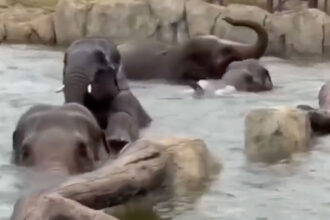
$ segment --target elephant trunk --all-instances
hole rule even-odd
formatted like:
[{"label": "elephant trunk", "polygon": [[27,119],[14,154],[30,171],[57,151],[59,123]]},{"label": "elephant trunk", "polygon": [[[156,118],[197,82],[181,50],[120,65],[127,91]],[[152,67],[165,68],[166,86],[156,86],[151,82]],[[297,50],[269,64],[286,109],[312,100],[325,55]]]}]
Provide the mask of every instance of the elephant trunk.
[{"label": "elephant trunk", "polygon": [[245,59],[252,58],[259,59],[265,52],[267,48],[268,44],[268,34],[266,30],[259,24],[256,22],[244,20],[236,20],[226,17],[228,18],[224,18],[224,20],[234,26],[242,26],[250,28],[254,30],[257,34],[257,42],[253,45],[247,47],[243,50],[241,55],[241,59]]},{"label": "elephant trunk", "polygon": [[76,73],[67,73],[65,78],[64,79],[64,93],[65,103],[74,102],[81,104],[85,103],[84,102],[85,95],[87,94],[87,89],[90,82],[90,79],[84,74],[78,72]]}]

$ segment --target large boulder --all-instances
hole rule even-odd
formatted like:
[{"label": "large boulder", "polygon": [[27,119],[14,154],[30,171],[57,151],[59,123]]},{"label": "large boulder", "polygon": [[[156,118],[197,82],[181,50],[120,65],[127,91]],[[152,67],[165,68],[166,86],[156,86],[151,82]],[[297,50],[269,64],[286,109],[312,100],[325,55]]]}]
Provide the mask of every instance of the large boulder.
[{"label": "large boulder", "polygon": [[0,12],[0,41],[4,39],[9,42],[20,43],[38,43],[47,44],[54,43],[55,35],[53,27],[53,22],[51,14],[47,14],[44,10],[40,9],[27,8],[19,6],[15,6],[7,9],[7,10]]},{"label": "large boulder", "polygon": [[257,36],[255,32],[249,28],[245,27],[235,27],[222,20],[223,17],[228,17],[239,20],[248,20],[253,21],[263,26],[266,18],[270,15],[270,13],[258,7],[254,6],[235,4],[231,4],[222,11],[221,17],[217,18],[214,31],[214,34],[222,38],[226,39],[240,42],[245,43],[255,43],[257,39]]},{"label": "large boulder", "polygon": [[305,10],[293,11],[289,11],[280,13],[276,13],[268,17],[266,23],[266,27],[268,31],[269,35],[269,47],[270,53],[278,53],[284,50],[285,55],[323,55],[323,39],[324,41],[323,28],[324,20],[327,16],[325,13],[317,9],[307,9]]},{"label": "large boulder", "polygon": [[32,38],[33,36],[32,40],[37,43],[50,44],[56,43],[55,42],[55,32],[53,22],[53,16],[50,14],[46,15],[43,15],[38,17],[34,19],[29,23],[33,33]]},{"label": "large boulder", "polygon": [[171,137],[157,141],[155,142],[161,144],[164,148],[165,152],[169,154],[171,159],[170,162],[170,175],[168,175],[172,177],[172,184],[171,188],[176,196],[185,195],[189,194],[189,192],[195,192],[201,190],[206,182],[210,181],[214,176],[220,172],[222,168],[222,164],[220,158],[215,157],[211,154],[206,145],[205,142],[200,139],[196,139],[175,137]]},{"label": "large boulder", "polygon": [[190,37],[198,35],[208,35],[213,33],[214,32],[215,22],[216,20],[224,9],[224,7],[207,3],[202,1],[196,0],[187,0],[186,5],[186,21],[188,25],[189,35]]},{"label": "large boulder", "polygon": [[142,1],[128,0],[115,0],[111,1],[103,1],[92,4],[86,24],[86,36],[104,36],[111,37],[112,40],[117,43],[122,43],[129,40],[144,37],[152,36],[156,31],[158,23],[158,19],[154,18],[150,9],[147,2]]},{"label": "large boulder", "polygon": [[185,0],[147,0],[149,4],[152,11],[153,15],[160,19],[160,24],[162,25],[167,25],[179,22],[184,17]]},{"label": "large boulder", "polygon": [[281,108],[277,109],[259,109],[249,112],[245,121],[245,150],[248,160],[258,162],[274,163],[283,159],[287,159],[291,158],[292,154],[298,152],[306,152],[310,147],[310,143],[311,127],[309,118],[307,112],[297,109]]},{"label": "large boulder", "polygon": [[67,45],[80,38],[84,37],[85,35],[88,10],[89,10],[89,5],[82,0],[60,0],[57,5],[56,10],[54,16],[54,25],[56,36],[57,44],[62,45]]}]

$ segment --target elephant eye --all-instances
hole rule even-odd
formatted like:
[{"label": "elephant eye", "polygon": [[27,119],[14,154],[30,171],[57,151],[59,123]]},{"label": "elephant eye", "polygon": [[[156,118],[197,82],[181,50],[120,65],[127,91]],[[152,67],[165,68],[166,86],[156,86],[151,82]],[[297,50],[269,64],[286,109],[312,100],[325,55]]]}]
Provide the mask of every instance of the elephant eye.
[{"label": "elephant eye", "polygon": [[88,158],[88,151],[86,143],[82,142],[84,141],[79,141],[77,144],[77,152],[79,157],[84,158]]},{"label": "elephant eye", "polygon": [[254,81],[252,76],[249,74],[245,74],[244,77],[245,81],[249,83],[252,83]]}]

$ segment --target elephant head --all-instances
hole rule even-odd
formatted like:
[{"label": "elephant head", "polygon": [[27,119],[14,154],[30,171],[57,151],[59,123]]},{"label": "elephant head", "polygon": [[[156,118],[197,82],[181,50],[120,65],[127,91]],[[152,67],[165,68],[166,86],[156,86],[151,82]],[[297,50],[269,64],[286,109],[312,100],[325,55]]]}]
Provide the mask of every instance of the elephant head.
[{"label": "elephant head", "polygon": [[119,90],[128,89],[128,85],[123,68],[120,55],[115,45],[108,38],[85,38],[87,39],[78,40],[72,43],[72,44],[65,53],[63,79],[65,102],[77,102],[83,105],[87,97],[97,101],[115,97]]},{"label": "elephant head", "polygon": [[232,62],[252,58],[259,59],[264,53],[268,44],[268,35],[264,28],[257,23],[252,21],[240,20],[236,20],[229,18],[225,18],[223,19],[234,26],[243,26],[248,27],[256,31],[258,38],[257,42],[252,45],[221,39],[216,36],[210,35],[205,35],[197,36],[192,38],[182,45],[179,62],[177,66],[181,69],[181,73],[184,78],[196,80],[205,79],[220,79],[225,72],[228,66]]},{"label": "elephant head", "polygon": [[223,75],[222,80],[227,85],[235,86],[236,90],[243,91],[255,92],[271,90],[273,88],[273,84],[268,70],[259,63],[258,60],[252,59],[248,59],[243,61],[239,61],[231,63],[227,69],[227,72]]},{"label": "elephant head", "polygon": [[330,81],[326,81],[322,86],[319,92],[318,96],[319,104],[320,108],[324,108],[326,109],[330,107]]},{"label": "elephant head", "polygon": [[105,156],[101,154],[103,149],[109,151],[104,134],[100,128],[92,115],[86,108],[79,104],[71,103],[61,106],[38,105],[31,108],[23,115],[19,121],[13,134],[13,147],[14,145],[13,159],[16,164],[20,166],[33,167],[38,170],[49,171],[68,175],[86,172],[93,170],[100,161],[100,157]]}]

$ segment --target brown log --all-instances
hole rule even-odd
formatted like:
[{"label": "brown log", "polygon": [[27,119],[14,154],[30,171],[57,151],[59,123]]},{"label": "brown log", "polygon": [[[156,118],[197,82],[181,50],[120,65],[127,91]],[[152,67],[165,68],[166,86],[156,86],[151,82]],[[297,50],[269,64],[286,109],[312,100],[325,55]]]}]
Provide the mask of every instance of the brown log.
[{"label": "brown log", "polygon": [[154,143],[144,140],[146,141],[138,141],[133,144],[134,147],[130,148],[130,146],[115,160],[106,164],[98,170],[72,179],[53,190],[53,192],[62,196],[76,201],[91,208],[97,209],[101,209],[124,203],[131,198],[144,194],[158,187],[162,182],[165,176],[167,158],[167,154],[162,151],[162,147]]},{"label": "brown log", "polygon": [[199,190],[206,186],[205,182],[213,177],[221,171],[221,165],[212,156],[208,151],[204,142],[198,139],[171,138],[160,141],[139,140],[129,145],[120,153],[116,159],[107,161],[102,167],[92,172],[70,178],[66,181],[53,189],[34,195],[30,195],[18,202],[15,206],[14,213],[11,220],[85,220],[115,220],[115,218],[106,215],[102,212],[97,210],[115,206],[139,199],[144,199],[143,195],[159,195],[159,192],[166,194],[166,197],[172,194],[179,195],[194,194]]}]

